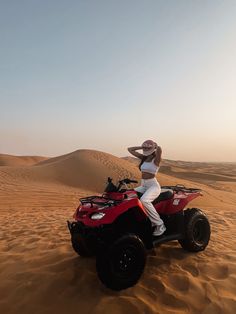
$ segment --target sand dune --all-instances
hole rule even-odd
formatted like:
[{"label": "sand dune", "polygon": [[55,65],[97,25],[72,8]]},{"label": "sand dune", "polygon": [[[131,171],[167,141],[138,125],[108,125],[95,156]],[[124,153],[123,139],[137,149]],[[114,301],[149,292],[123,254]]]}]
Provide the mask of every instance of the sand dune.
[{"label": "sand dune", "polygon": [[[222,189],[228,191],[233,191],[231,187],[236,185],[236,163],[216,163],[176,161],[169,160],[163,159],[159,170],[160,174],[165,174],[174,178],[186,180],[189,182],[202,183],[211,187],[215,189]],[[133,164],[138,165],[139,161],[137,158],[131,157],[124,157],[123,159],[128,161]]]},{"label": "sand dune", "polygon": [[[234,181],[226,180],[230,173],[228,166],[221,165],[209,166],[214,177],[201,179],[191,176],[191,182],[188,173],[204,173],[200,165],[193,163],[187,167],[179,163],[165,164],[164,166],[177,167],[168,172],[158,174],[158,179],[162,185],[174,184],[178,183],[202,188],[204,196],[193,201],[191,207],[201,207],[208,215],[212,228],[212,236],[209,245],[205,251],[197,254],[188,253],[182,250],[176,241],[170,242],[155,249],[157,256],[149,256],[144,274],[136,286],[117,293],[104,288],[97,278],[94,259],[79,258],[72,250],[65,220],[71,217],[80,197],[96,192],[102,192],[106,178],[110,176],[116,180],[126,177],[139,178],[139,172],[135,164],[103,152],[87,150],[79,150],[66,155],[41,161],[36,165],[4,166],[0,167],[0,217],[1,221],[0,240],[0,312],[10,314],[27,313],[43,314],[56,313],[103,313],[127,313],[131,314],[142,313],[198,313],[213,314],[222,313],[230,314],[236,312],[236,298],[235,294],[236,278],[236,218],[235,214],[236,200],[236,187]],[[180,171],[183,177],[172,176]],[[226,181],[218,180],[222,175]]]},{"label": "sand dune", "polygon": [[4,154],[0,154],[0,166],[12,166],[10,167],[17,166],[30,166],[35,164],[43,160],[49,159],[47,157],[35,156],[15,156]]},{"label": "sand dune", "polygon": [[112,177],[116,181],[126,177],[137,179],[139,176],[138,168],[126,161],[107,153],[93,150],[86,150],[82,149],[69,154],[43,161],[32,167],[31,172],[37,179],[50,181],[51,182],[58,182],[65,185],[92,190],[98,192],[102,192],[108,176]]}]

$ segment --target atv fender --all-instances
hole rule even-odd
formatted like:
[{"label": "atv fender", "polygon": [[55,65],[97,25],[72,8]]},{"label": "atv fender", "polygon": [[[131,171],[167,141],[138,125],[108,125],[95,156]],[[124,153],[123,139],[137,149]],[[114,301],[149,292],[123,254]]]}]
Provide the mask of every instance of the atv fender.
[{"label": "atv fender", "polygon": [[114,226],[113,230],[115,230],[115,234],[119,235],[119,236],[129,232],[133,233],[139,236],[142,240],[146,248],[149,249],[153,248],[152,235],[152,228],[150,219],[142,214],[142,212],[140,216],[140,208],[138,207],[133,207],[128,210],[121,215],[114,221],[113,226]]}]

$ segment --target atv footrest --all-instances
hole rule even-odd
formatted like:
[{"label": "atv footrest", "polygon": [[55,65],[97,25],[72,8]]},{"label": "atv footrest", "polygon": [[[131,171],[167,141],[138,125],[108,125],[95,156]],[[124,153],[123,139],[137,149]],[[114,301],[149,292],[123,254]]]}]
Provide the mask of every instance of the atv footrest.
[{"label": "atv footrest", "polygon": [[153,237],[153,245],[162,244],[162,243],[174,240],[179,240],[184,238],[184,235],[179,233],[175,233],[177,234],[170,234],[168,235],[164,234],[159,236]]}]

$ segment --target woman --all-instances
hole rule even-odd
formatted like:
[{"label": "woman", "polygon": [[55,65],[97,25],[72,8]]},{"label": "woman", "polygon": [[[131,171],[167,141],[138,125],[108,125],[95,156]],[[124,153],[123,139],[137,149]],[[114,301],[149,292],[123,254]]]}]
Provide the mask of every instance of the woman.
[{"label": "woman", "polygon": [[[154,229],[153,235],[158,236],[162,235],[166,229],[164,224],[162,220],[156,210],[152,204],[152,201],[157,198],[161,191],[160,186],[155,177],[155,176],[158,171],[160,166],[161,156],[162,150],[154,141],[150,140],[146,140],[141,146],[133,147],[129,147],[128,150],[133,156],[137,157],[142,160],[139,165],[142,175],[141,186],[134,189],[137,191],[143,193],[143,194],[140,200],[145,208]],[[143,154],[136,152],[141,149],[143,150]]]}]

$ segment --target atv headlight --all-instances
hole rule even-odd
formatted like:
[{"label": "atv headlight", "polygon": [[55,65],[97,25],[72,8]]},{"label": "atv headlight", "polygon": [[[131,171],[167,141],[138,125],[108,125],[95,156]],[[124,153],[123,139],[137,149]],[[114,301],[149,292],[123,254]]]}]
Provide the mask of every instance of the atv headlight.
[{"label": "atv headlight", "polygon": [[101,212],[99,213],[95,213],[91,215],[91,219],[96,220],[102,219],[105,215],[106,214]]}]

